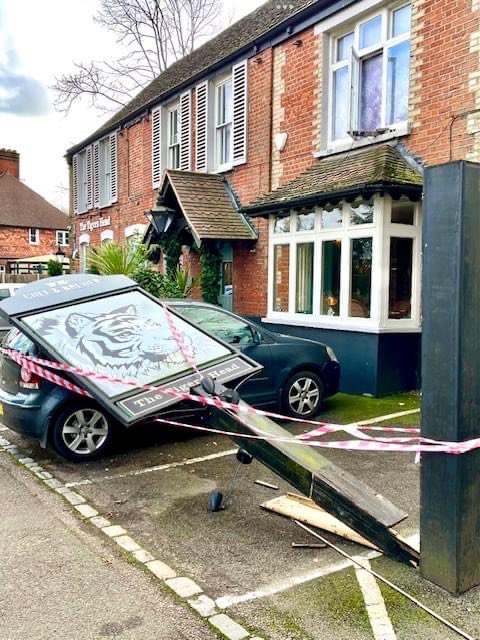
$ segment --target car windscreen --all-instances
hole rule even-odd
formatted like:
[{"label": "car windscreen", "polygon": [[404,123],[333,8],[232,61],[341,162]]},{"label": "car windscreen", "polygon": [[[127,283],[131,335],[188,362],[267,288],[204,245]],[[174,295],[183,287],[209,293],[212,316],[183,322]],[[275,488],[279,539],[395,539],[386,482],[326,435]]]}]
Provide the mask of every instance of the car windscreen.
[{"label": "car windscreen", "polygon": [[11,293],[9,289],[4,287],[2,288],[0,288],[0,300],[6,299],[7,298],[11,296]]}]

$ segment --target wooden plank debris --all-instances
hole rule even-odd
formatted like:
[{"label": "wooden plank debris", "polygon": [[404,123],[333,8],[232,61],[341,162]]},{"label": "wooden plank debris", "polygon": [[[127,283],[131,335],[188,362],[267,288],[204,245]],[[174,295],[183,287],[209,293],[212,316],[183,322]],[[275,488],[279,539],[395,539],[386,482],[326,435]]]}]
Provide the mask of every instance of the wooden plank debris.
[{"label": "wooden plank debris", "polygon": [[329,532],[361,545],[374,549],[378,548],[367,540],[316,505],[313,501],[308,498],[289,493],[272,499],[262,504],[262,508],[287,517]]}]

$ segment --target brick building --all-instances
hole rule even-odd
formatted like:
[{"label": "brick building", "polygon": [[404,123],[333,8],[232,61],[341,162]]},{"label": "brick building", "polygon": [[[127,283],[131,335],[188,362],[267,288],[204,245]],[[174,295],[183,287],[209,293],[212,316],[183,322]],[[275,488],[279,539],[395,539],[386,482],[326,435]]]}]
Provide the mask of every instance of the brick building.
[{"label": "brick building", "polygon": [[[20,162],[19,154],[13,150],[0,149],[0,274],[8,280],[8,274],[27,274],[45,271],[49,259],[63,259],[64,269],[68,271],[68,230],[71,222],[66,215],[24,184],[19,178]],[[66,254],[61,258],[60,253]]]},{"label": "brick building", "polygon": [[[220,302],[275,329],[321,340],[334,347],[342,364],[343,390],[379,394],[418,386],[421,325],[420,295],[422,170],[425,165],[456,159],[480,160],[480,4],[475,0],[294,0],[284,4],[271,0],[171,67],[87,139],[70,149],[74,243],[84,260],[86,246],[147,231],[145,213],[155,205],[159,196],[181,221],[194,275],[198,272],[196,249],[203,243],[215,243],[223,257]],[[210,213],[211,234],[204,236],[183,206],[175,183],[183,171],[193,193],[205,171],[213,174],[230,198],[229,225],[217,225],[219,214],[207,192],[195,191],[204,226]]]}]

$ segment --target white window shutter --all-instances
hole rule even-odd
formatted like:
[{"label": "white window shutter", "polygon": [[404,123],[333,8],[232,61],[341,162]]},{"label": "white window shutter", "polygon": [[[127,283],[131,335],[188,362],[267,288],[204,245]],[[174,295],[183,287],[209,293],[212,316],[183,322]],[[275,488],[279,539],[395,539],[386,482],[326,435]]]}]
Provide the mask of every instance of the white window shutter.
[{"label": "white window shutter", "polygon": [[180,169],[189,171],[191,168],[191,91],[183,93],[180,97]]},{"label": "white window shutter", "polygon": [[86,201],[87,210],[93,208],[93,172],[92,151],[92,147],[91,145],[86,148],[86,171],[87,193],[87,203]]},{"label": "white window shutter", "polygon": [[152,110],[152,184],[155,189],[160,186],[162,172],[161,161],[162,154],[161,153],[161,107],[159,106]]},{"label": "white window shutter", "polygon": [[78,213],[78,157],[76,153],[72,160],[72,185],[73,207],[74,213]]},{"label": "white window shutter", "polygon": [[195,150],[195,167],[197,171],[207,171],[208,145],[208,82],[200,83],[196,88],[196,111],[195,115],[196,123]]},{"label": "white window shutter", "polygon": [[118,182],[117,159],[117,133],[116,131],[110,134],[110,203],[112,204],[118,200]]},{"label": "white window shutter", "polygon": [[248,83],[247,60],[233,66],[232,73],[233,97],[233,165],[238,165],[246,162],[247,158],[247,119]]},{"label": "white window shutter", "polygon": [[93,144],[93,207],[98,208],[100,204],[99,181],[99,143],[98,141]]}]

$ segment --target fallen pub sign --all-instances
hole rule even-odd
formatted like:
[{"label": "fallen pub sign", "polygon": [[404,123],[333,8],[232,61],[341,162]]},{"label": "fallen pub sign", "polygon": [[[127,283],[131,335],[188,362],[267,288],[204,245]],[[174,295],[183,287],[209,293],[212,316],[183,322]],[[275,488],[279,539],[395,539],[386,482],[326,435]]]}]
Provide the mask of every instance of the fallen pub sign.
[{"label": "fallen pub sign", "polygon": [[[87,388],[93,397],[121,422],[126,425],[155,414],[179,401],[167,393],[169,389],[187,392],[201,382],[200,375],[210,375],[223,384],[242,379],[260,370],[259,365],[221,341],[201,330],[140,289],[131,279],[122,276],[69,275],[65,277],[49,278],[21,288],[17,295],[3,302],[0,308],[18,328],[33,340],[51,360],[114,377],[154,386],[160,389],[146,391],[124,384],[91,378],[78,377],[76,383]],[[167,318],[167,312],[183,339],[184,351],[188,350],[199,371],[194,373],[172,333]]]},{"label": "fallen pub sign", "polygon": [[[169,390],[243,404],[238,393],[227,386],[238,388],[241,395],[241,382],[261,370],[261,366],[240,352],[186,320],[138,287],[132,280],[123,276],[98,276],[85,274],[50,278],[22,287],[16,295],[0,303],[0,312],[40,347],[41,354],[50,360],[105,375],[105,379],[71,375],[77,385],[86,388],[96,401],[125,426],[157,416],[181,400],[169,394]],[[388,554],[406,563],[417,564],[420,556],[392,528],[408,516],[378,493],[319,454],[318,449],[293,440],[290,432],[265,416],[248,410],[248,406],[241,412],[216,404],[209,407],[207,416],[209,427],[219,432],[226,432],[240,447],[321,507]],[[107,377],[134,381],[139,385],[149,385],[147,389],[112,381]]]}]

